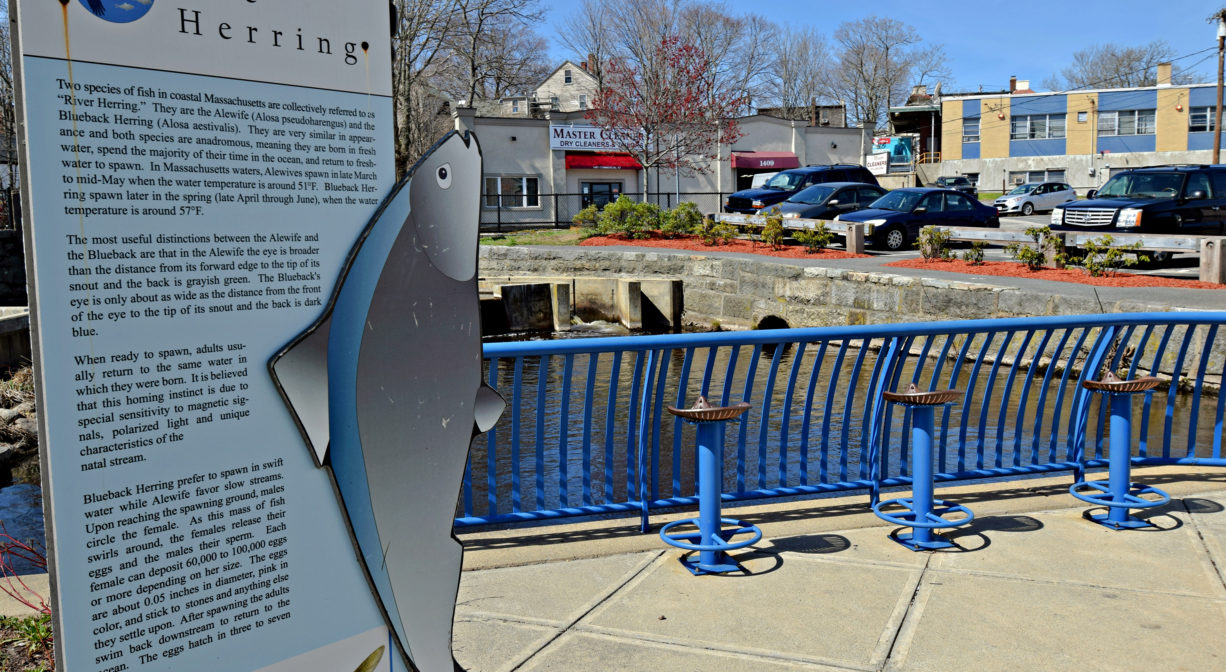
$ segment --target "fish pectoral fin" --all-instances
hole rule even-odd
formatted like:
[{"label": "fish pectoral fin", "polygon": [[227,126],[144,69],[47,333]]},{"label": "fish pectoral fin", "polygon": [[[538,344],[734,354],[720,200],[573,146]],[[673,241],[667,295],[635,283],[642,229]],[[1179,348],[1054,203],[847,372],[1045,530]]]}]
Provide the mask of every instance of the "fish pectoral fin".
[{"label": "fish pectoral fin", "polygon": [[477,392],[474,407],[474,422],[478,434],[489,431],[497,422],[501,416],[506,406],[506,402],[500,394],[483,382]]},{"label": "fish pectoral fin", "polygon": [[330,436],[328,390],[327,351],[330,332],[330,315],[306,331],[270,360],[269,369],[276,386],[317,463],[322,465],[326,459]]}]

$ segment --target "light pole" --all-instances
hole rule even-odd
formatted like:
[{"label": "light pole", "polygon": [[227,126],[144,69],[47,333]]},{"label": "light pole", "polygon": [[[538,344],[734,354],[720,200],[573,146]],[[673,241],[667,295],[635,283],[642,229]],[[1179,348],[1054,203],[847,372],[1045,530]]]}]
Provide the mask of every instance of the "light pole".
[{"label": "light pole", "polygon": [[1223,74],[1224,54],[1226,54],[1226,8],[1215,14],[1218,21],[1217,39],[1218,43],[1218,71],[1216,95],[1213,156],[1212,163],[1217,164],[1220,158],[1223,90]]}]

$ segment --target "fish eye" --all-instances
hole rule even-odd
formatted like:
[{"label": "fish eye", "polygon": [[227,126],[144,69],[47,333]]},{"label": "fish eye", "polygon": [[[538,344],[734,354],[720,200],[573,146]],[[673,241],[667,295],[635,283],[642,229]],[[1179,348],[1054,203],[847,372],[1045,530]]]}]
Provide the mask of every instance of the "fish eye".
[{"label": "fish eye", "polygon": [[448,189],[451,184],[451,179],[450,164],[444,164],[437,169],[436,174],[436,181],[441,188]]}]

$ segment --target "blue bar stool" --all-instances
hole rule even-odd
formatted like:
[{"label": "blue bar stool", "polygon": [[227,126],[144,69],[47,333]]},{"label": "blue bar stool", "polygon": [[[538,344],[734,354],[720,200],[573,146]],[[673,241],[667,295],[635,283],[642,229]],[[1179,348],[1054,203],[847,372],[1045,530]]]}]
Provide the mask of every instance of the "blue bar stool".
[{"label": "blue bar stool", "polygon": [[[762,533],[757,526],[745,524],[738,520],[721,517],[722,475],[723,455],[722,426],[725,422],[737,418],[751,407],[746,401],[730,407],[711,407],[704,397],[700,396],[692,409],[667,408],[670,413],[696,425],[697,432],[698,466],[699,517],[680,520],[667,524],[659,532],[664,542],[676,547],[697,552],[697,559],[691,554],[681,557],[681,563],[694,575],[725,573],[744,569],[725,552],[751,545],[761,539]],[[668,534],[672,529],[682,525],[694,525],[699,529],[695,532]],[[748,538],[732,541],[732,537],[748,533]],[[725,530],[724,525],[733,526]]]},{"label": "blue bar stool", "polygon": [[[1169,495],[1158,488],[1131,483],[1131,395],[1154,389],[1161,382],[1159,378],[1150,376],[1123,381],[1109,371],[1099,381],[1084,380],[1082,384],[1086,389],[1106,395],[1110,400],[1109,449],[1109,464],[1108,479],[1103,481],[1080,481],[1069,488],[1074,497],[1091,504],[1107,507],[1108,513],[1084,516],[1089,520],[1115,530],[1154,526],[1149,521],[1130,515],[1129,509],[1159,506],[1170,501]],[[1157,499],[1146,499],[1151,496]]]},{"label": "blue bar stool", "polygon": [[[932,438],[934,430],[934,407],[950,404],[964,395],[956,390],[920,391],[913,382],[905,392],[884,392],[883,396],[887,402],[903,405],[911,409],[912,419],[912,497],[883,501],[873,506],[874,514],[888,522],[913,529],[911,533],[892,533],[891,538],[912,551],[944,549],[955,545],[933,532],[939,528],[949,528],[969,524],[975,515],[966,507],[934,498]],[[882,509],[891,506],[901,507],[903,511],[886,513]],[[945,516],[952,513],[964,516],[953,520]]]}]

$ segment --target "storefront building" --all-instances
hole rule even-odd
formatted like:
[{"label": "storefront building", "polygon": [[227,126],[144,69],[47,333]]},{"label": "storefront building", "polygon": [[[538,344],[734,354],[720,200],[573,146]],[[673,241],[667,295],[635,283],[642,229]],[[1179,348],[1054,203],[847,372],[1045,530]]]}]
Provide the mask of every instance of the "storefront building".
[{"label": "storefront building", "polygon": [[579,210],[591,204],[601,205],[625,194],[641,201],[645,178],[648,200],[669,208],[680,201],[694,201],[703,212],[718,212],[725,195],[749,186],[754,175],[802,166],[838,163],[862,164],[872,133],[859,128],[838,128],[757,115],[738,119],[743,136],[733,144],[720,146],[720,156],[693,174],[661,168],[643,169],[633,157],[623,152],[609,133],[592,124],[580,111],[555,113],[539,118],[477,116],[471,109],[458,109],[454,118],[456,129],[476,132],[484,158],[483,225],[538,225],[570,222]]}]

